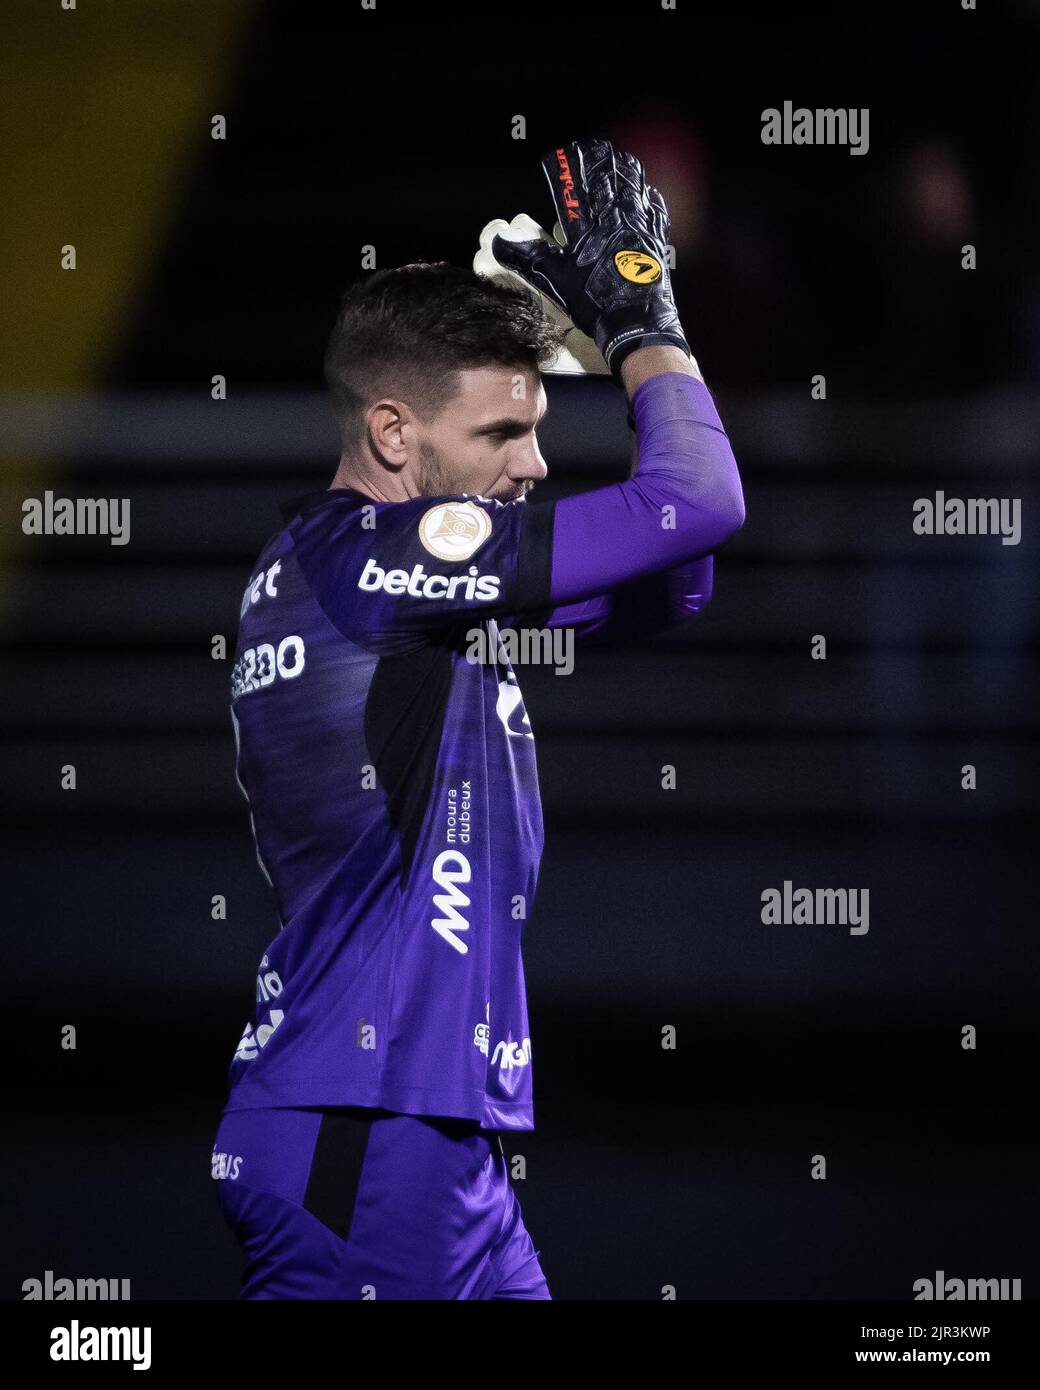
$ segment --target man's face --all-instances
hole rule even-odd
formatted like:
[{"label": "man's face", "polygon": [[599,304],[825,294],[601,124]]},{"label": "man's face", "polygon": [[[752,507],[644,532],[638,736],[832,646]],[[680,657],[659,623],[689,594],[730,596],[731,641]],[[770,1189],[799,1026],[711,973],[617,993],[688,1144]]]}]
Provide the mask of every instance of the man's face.
[{"label": "man's face", "polygon": [[508,501],[522,497],[548,473],[534,432],[547,410],[546,395],[538,373],[525,368],[492,366],[460,370],[458,394],[432,422],[420,428],[418,482],[420,496],[465,493]]}]

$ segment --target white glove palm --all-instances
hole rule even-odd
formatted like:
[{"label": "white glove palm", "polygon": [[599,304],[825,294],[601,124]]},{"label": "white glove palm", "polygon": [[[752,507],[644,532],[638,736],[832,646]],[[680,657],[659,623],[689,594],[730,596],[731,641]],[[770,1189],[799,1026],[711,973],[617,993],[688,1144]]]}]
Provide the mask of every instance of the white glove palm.
[{"label": "white glove palm", "polygon": [[549,364],[542,368],[545,373],[574,375],[589,374],[610,376],[609,368],[594,341],[574,325],[572,320],[552,299],[536,290],[518,274],[500,264],[496,259],[491,248],[495,235],[511,241],[529,241],[537,238],[546,242],[554,241],[561,247],[567,245],[560,222],[556,221],[553,238],[528,215],[520,213],[509,223],[497,218],[485,226],[480,237],[480,247],[474,258],[473,268],[476,273],[512,286],[520,286],[537,297],[550,320],[565,331],[564,345]]}]

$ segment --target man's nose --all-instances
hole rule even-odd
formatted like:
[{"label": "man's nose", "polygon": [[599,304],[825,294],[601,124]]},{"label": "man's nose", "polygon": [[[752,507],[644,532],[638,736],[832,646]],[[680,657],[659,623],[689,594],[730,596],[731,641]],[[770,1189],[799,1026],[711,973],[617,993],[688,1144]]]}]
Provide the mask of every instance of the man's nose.
[{"label": "man's nose", "polygon": [[522,441],[518,441],[510,459],[508,473],[511,478],[517,481],[529,479],[535,481],[543,480],[547,476],[548,470],[547,464],[541,454],[537,439],[533,437]]}]

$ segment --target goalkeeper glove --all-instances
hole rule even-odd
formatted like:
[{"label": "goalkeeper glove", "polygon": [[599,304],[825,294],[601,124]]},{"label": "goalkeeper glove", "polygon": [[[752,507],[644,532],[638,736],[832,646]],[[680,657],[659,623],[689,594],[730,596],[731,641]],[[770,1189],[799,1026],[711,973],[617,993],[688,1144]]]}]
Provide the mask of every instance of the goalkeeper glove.
[{"label": "goalkeeper glove", "polygon": [[558,219],[554,240],[543,235],[516,241],[496,234],[490,245],[496,262],[520,276],[528,286],[558,306],[596,345],[615,379],[620,382],[620,364],[638,347],[673,344],[692,357],[674,305],[667,262],[670,221],[661,194],[647,183],[641,162],[631,155],[615,151],[605,140],[577,141],[546,153],[541,162],[553,193]]}]

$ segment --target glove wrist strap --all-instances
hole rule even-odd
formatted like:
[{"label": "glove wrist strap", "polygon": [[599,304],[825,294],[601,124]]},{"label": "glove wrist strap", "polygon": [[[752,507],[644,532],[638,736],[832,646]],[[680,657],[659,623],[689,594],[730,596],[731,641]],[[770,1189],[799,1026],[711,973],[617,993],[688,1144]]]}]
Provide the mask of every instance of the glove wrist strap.
[{"label": "glove wrist strap", "polygon": [[613,376],[620,381],[620,369],[622,364],[630,354],[640,348],[652,346],[676,346],[688,356],[692,358],[690,347],[681,333],[676,332],[648,331],[644,328],[630,330],[614,337],[600,349]]}]

